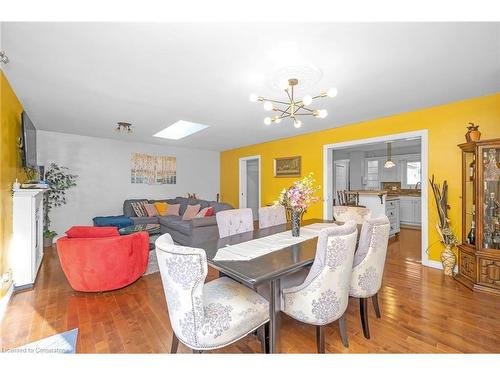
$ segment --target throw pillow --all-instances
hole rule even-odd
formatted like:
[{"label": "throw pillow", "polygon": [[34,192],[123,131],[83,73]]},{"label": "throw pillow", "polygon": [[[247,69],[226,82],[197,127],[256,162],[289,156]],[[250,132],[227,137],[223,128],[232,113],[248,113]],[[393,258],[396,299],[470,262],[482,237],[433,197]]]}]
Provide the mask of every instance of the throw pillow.
[{"label": "throw pillow", "polygon": [[155,202],[154,205],[156,209],[158,212],[159,216],[165,216],[167,211],[168,204],[165,202]]},{"label": "throw pillow", "polygon": [[194,218],[200,210],[200,204],[196,204],[198,205],[188,205],[184,214],[182,218],[182,220],[190,220]]},{"label": "throw pillow", "polygon": [[137,217],[144,217],[148,216],[148,215],[143,205],[149,203],[146,201],[139,201],[137,202],[132,202],[131,205],[132,208]]},{"label": "throw pillow", "polygon": [[118,228],[114,227],[102,227],[80,226],[72,226],[69,230],[65,232],[68,238],[98,238],[119,236]]},{"label": "throw pillow", "polygon": [[207,207],[203,209],[196,215],[197,218],[208,217],[213,215],[213,207]]},{"label": "throw pillow", "polygon": [[147,213],[147,216],[150,217],[158,216],[159,214],[154,204],[150,204],[148,203],[143,205]]},{"label": "throw pillow", "polygon": [[175,216],[179,216],[179,214],[180,204],[172,204],[167,206],[167,209],[165,213],[165,216],[171,216],[171,215]]}]

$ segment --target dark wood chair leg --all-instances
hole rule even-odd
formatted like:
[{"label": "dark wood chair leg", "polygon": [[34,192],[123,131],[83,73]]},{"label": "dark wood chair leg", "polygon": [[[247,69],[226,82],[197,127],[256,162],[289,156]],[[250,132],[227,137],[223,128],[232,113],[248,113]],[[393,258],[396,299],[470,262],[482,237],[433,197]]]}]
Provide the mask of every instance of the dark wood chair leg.
[{"label": "dark wood chair leg", "polygon": [[177,353],[179,342],[179,341],[175,333],[173,333],[171,345],[171,349],[170,353],[173,354]]},{"label": "dark wood chair leg", "polygon": [[268,330],[268,323],[266,323],[258,329],[259,334],[258,335],[261,345],[261,352],[264,354],[268,354],[269,352]]},{"label": "dark wood chair leg", "polygon": [[368,318],[367,305],[368,299],[364,298],[359,298],[360,304],[360,314],[361,320],[364,336],[368,339],[370,339],[369,327]]},{"label": "dark wood chair leg", "polygon": [[340,334],[342,342],[344,347],[348,348],[349,347],[349,343],[348,338],[346,327],[345,312],[344,315],[341,316],[338,321],[339,325]]},{"label": "dark wood chair leg", "polygon": [[197,350],[193,349],[192,352],[194,354],[201,354],[204,352],[201,350]]},{"label": "dark wood chair leg", "polygon": [[316,333],[317,349],[318,353],[325,353],[325,326],[316,326]]},{"label": "dark wood chair leg", "polygon": [[377,318],[381,318],[381,313],[378,298],[378,294],[374,294],[376,295],[372,296],[372,301],[375,312]]}]

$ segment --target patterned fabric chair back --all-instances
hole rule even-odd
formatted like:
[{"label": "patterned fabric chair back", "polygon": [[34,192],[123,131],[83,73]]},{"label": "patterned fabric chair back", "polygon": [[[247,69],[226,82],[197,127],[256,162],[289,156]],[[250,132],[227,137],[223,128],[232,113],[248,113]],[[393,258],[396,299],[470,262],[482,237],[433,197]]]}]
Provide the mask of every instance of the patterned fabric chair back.
[{"label": "patterned fabric chair back", "polygon": [[353,271],[351,280],[350,293],[351,296],[361,298],[367,298],[376,294],[381,286],[387,250],[390,227],[390,223],[387,217],[383,217],[372,219],[368,219],[363,225],[361,232],[358,248],[356,252],[353,264]]},{"label": "patterned fabric chair back", "polygon": [[286,212],[284,207],[280,205],[275,206],[265,207],[259,208],[259,228],[265,228],[282,224],[286,224],[287,220],[286,217]]},{"label": "patterned fabric chair back", "polygon": [[170,234],[164,234],[155,241],[157,258],[172,328],[179,340],[191,347],[197,347],[199,343],[199,335],[204,322],[203,301],[203,287],[207,272],[207,263],[205,250],[174,245]]},{"label": "patterned fabric chair back", "polygon": [[348,206],[333,206],[333,215],[335,220],[338,221],[345,222],[350,220],[354,220],[358,224],[362,224],[371,217],[371,211],[369,208]]},{"label": "patterned fabric chair back", "polygon": [[222,238],[237,234],[246,232],[254,230],[253,222],[253,218],[252,209],[248,208],[241,209],[237,209],[227,210],[217,212],[216,217],[219,233],[219,237]]},{"label": "patterned fabric chair back", "polygon": [[344,225],[323,229],[320,233],[318,240],[315,260],[308,275],[302,284],[283,290],[282,310],[296,319],[309,324],[320,325],[326,325],[340,318],[344,313],[347,307],[349,296],[349,288],[351,277],[353,260],[357,237],[357,224],[353,221],[348,221]]}]

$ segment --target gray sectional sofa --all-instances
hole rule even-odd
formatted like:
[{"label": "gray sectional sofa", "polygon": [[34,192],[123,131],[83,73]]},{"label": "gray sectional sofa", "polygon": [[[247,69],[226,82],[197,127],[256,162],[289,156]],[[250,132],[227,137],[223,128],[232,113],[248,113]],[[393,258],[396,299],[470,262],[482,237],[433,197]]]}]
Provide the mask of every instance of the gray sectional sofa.
[{"label": "gray sectional sofa", "polygon": [[[124,215],[130,218],[136,224],[160,224],[161,233],[169,233],[176,243],[186,246],[195,246],[205,241],[216,239],[219,237],[215,214],[220,211],[232,209],[231,205],[225,203],[180,197],[174,199],[156,200],[147,200],[151,203],[158,202],[165,202],[168,204],[180,204],[179,216],[140,217],[136,217],[133,209],[131,205],[132,202],[143,201],[148,199],[133,199],[125,200],[123,204],[123,211]],[[183,222],[182,217],[188,205],[195,205],[200,203],[201,209],[210,206],[214,207],[213,216],[201,218],[196,218]]]}]

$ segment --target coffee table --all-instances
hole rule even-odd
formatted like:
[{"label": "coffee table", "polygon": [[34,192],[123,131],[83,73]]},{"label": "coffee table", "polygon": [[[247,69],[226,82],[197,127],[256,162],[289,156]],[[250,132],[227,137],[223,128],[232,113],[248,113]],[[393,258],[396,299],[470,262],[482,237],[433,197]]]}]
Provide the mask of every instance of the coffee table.
[{"label": "coffee table", "polygon": [[137,224],[118,229],[120,235],[126,235],[138,232],[145,231],[149,233],[149,251],[153,250],[155,247],[155,242],[157,238],[161,235],[160,228],[160,224]]}]

